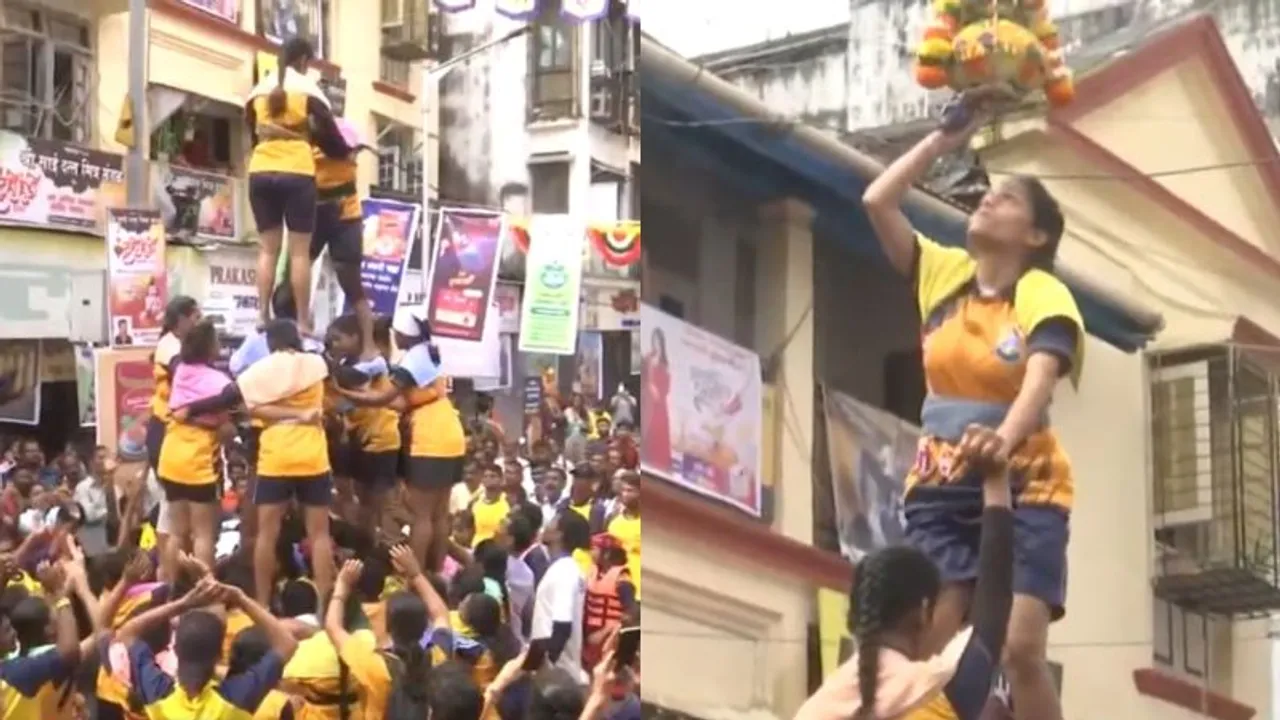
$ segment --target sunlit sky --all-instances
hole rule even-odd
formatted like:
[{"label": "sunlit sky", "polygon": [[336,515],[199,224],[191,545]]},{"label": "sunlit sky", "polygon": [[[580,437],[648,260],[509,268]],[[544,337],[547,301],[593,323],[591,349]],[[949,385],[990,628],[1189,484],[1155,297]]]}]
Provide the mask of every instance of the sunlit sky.
[{"label": "sunlit sky", "polygon": [[[775,39],[847,21],[850,16],[850,0],[791,0],[784,2],[767,2],[757,0],[643,0],[643,30],[681,55],[688,57]],[[1060,16],[1133,1],[1129,0],[1050,0],[1051,13]]]}]

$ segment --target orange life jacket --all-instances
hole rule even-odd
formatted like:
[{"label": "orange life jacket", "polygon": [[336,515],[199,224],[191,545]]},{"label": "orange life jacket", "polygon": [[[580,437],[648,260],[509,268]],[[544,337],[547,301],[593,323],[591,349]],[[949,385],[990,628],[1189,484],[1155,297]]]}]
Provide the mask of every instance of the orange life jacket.
[{"label": "orange life jacket", "polygon": [[618,586],[622,575],[626,570],[626,566],[618,566],[596,575],[587,588],[585,607],[584,626],[588,634],[612,625],[620,624],[625,613],[618,592]]}]

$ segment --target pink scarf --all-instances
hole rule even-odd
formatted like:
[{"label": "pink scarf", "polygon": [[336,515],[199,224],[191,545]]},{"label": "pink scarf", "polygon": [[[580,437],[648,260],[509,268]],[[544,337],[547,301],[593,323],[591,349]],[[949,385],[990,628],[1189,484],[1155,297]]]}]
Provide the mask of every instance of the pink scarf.
[{"label": "pink scarf", "polygon": [[[202,364],[180,363],[174,374],[170,399],[170,409],[175,410],[189,405],[194,402],[216,396],[232,383],[231,378],[215,368]],[[223,417],[211,417],[206,419],[219,425]]]}]

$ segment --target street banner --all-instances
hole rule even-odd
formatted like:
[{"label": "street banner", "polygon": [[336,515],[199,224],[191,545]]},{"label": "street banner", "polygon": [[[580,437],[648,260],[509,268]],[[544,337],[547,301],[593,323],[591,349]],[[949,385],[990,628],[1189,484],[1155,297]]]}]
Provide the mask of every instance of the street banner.
[{"label": "street banner", "polygon": [[97,351],[95,383],[97,416],[96,443],[115,452],[122,462],[139,462],[147,459],[146,428],[154,386],[152,348],[104,348]]},{"label": "street banner", "polygon": [[164,311],[168,300],[165,252],[165,231],[160,212],[154,210],[113,208],[108,211],[109,218],[106,236],[108,279],[108,308],[112,346],[154,345],[160,337]]},{"label": "street banner", "polygon": [[761,465],[763,390],[759,355],[642,303],[641,308],[643,347],[641,387],[641,463],[643,470],[758,517],[763,511]]},{"label": "street banner", "polygon": [[824,388],[823,394],[830,468],[838,533],[842,555],[855,562],[871,551],[905,541],[904,522],[902,512],[902,489],[904,480],[914,462],[920,435],[918,428],[885,411],[870,406],[844,394]]},{"label": "street banner", "polygon": [[515,334],[519,332],[520,328],[521,300],[521,288],[519,284],[498,282],[494,290],[495,303],[497,307],[500,331],[505,334]]},{"label": "street banner", "polygon": [[201,307],[205,316],[213,318],[221,334],[231,337],[244,337],[253,334],[259,321],[258,294],[256,283],[258,253],[254,248],[234,247],[226,247],[203,254],[208,275]]},{"label": "street banner", "polygon": [[441,211],[439,221],[435,223],[436,235],[427,283],[427,315],[435,337],[480,343],[487,323],[495,320],[490,312],[494,295],[504,222],[502,214],[445,208]]},{"label": "street banner", "polygon": [[9,340],[0,343],[0,421],[26,425],[35,425],[39,423],[41,408],[41,357],[39,340]]},{"label": "street banner", "polygon": [[561,355],[574,355],[579,326],[585,235],[582,223],[567,215],[535,215],[530,221],[530,245],[526,262],[526,277],[521,313],[519,351],[527,353],[543,353]]},{"label": "street banner", "polygon": [[579,335],[578,345],[575,358],[576,372],[576,385],[575,390],[582,393],[588,400],[603,400],[603,335],[598,332],[583,331]]},{"label": "street banner", "polygon": [[100,232],[104,226],[105,208],[124,203],[125,197],[122,155],[84,148],[60,141],[25,137],[6,130],[0,130],[0,225],[19,225],[92,233]]},{"label": "street banner", "polygon": [[500,334],[500,345],[499,376],[490,378],[474,378],[474,387],[477,392],[494,392],[509,389],[512,384],[514,345],[514,336],[509,334]]},{"label": "street banner", "polygon": [[236,242],[239,237],[237,218],[237,186],[233,178],[218,174],[198,171],[169,164],[153,163],[153,192],[164,219],[165,228],[169,236],[187,240],[196,239],[218,242]]},{"label": "street banner", "polygon": [[382,199],[367,198],[362,200],[363,218],[363,232],[361,273],[363,286],[375,314],[392,315],[395,311],[407,263],[421,214],[420,205]]},{"label": "street banner", "polygon": [[88,427],[96,425],[97,419],[95,382],[96,372],[95,346],[87,344],[78,344],[74,346],[78,414],[81,427]]}]

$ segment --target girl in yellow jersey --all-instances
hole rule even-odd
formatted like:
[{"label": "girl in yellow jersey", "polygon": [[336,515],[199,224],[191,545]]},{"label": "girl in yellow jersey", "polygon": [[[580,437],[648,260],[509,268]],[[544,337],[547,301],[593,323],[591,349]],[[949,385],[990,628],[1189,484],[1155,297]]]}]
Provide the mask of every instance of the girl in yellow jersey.
[{"label": "girl in yellow jersey", "polygon": [[[180,419],[176,416],[170,420],[157,471],[158,478],[169,506],[170,529],[173,536],[163,549],[165,567],[176,570],[179,554],[188,550],[183,546],[190,542],[190,552],[209,568],[215,563],[215,531],[218,522],[221,442],[219,434],[230,418],[220,415],[207,415]],[[170,407],[175,410],[196,400],[218,395],[233,381],[213,366],[220,354],[217,330],[212,320],[205,319],[195,325],[184,337],[180,358],[174,373]]]},{"label": "girl in yellow jersey", "polygon": [[453,485],[461,481],[466,441],[460,417],[448,395],[447,379],[441,371],[439,351],[431,341],[430,325],[425,318],[425,309],[401,307],[393,318],[391,327],[396,344],[406,352],[391,372],[392,384],[381,390],[343,391],[357,405],[385,406],[402,394],[405,400],[410,428],[406,479],[408,508],[413,517],[409,541],[414,550],[435,572],[441,568],[448,546],[451,521],[449,514],[449,498]]},{"label": "girl in yellow jersey", "polygon": [[296,38],[283,44],[276,73],[264,77],[251,93],[246,104],[246,118],[256,143],[249,162],[249,187],[250,201],[261,243],[257,273],[260,318],[264,324],[270,316],[271,297],[278,262],[287,226],[290,282],[299,312],[299,323],[304,335],[310,333],[311,238],[315,227],[317,194],[313,144],[332,157],[346,157],[350,152],[337,129],[329,102],[317,84],[305,75],[308,64],[314,59],[314,50],[306,39]]},{"label": "girl in yellow jersey", "polygon": [[[370,532],[372,537],[378,537],[381,527],[390,535],[392,528],[386,515],[388,494],[395,488],[401,443],[400,412],[405,407],[403,396],[396,395],[387,406],[357,406],[348,413],[350,463],[359,505],[358,524]],[[335,320],[328,329],[328,348],[332,359],[361,373],[367,387],[374,392],[384,392],[393,386],[386,360],[380,356],[371,361],[360,361],[362,345],[359,322],[354,315],[345,315]],[[384,328],[388,335],[380,340],[389,341],[389,329]]]},{"label": "girl in yellow jersey", "polygon": [[922,437],[916,464],[907,477],[904,507],[909,541],[939,565],[945,587],[933,625],[931,651],[939,651],[966,618],[979,556],[977,520],[981,513],[981,478],[976,469],[986,462],[1009,462],[1015,501],[1013,601],[1005,668],[1019,716],[1055,720],[1063,716],[1045,656],[1049,624],[1064,613],[1067,546],[1074,485],[1070,461],[1051,427],[1048,409],[1060,377],[1078,382],[1083,365],[1084,331],[1081,316],[1069,289],[1051,273],[1064,228],[1064,215],[1040,180],[1013,176],[990,188],[969,221],[965,248],[946,247],[918,233],[900,208],[906,191],[938,157],[966,145],[980,114],[972,104],[956,106],[972,122],[958,130],[937,129],[894,163],[868,187],[864,197],[867,215],[891,264],[912,282],[923,322],[923,364],[928,393],[921,411]]},{"label": "girl in yellow jersey", "polygon": [[295,499],[302,506],[307,538],[311,548],[314,579],[322,598],[331,590],[333,579],[333,545],[329,530],[329,511],[332,498],[333,483],[326,436],[322,424],[325,382],[328,376],[328,366],[321,354],[305,352],[298,326],[290,320],[272,320],[263,331],[270,355],[250,365],[222,395],[209,401],[197,401],[185,410],[191,415],[222,411],[243,403],[251,415],[266,423],[258,441],[258,476],[253,498],[257,509],[257,532],[254,548],[255,591],[264,605],[269,604],[276,574],[276,548],[285,511]]}]

